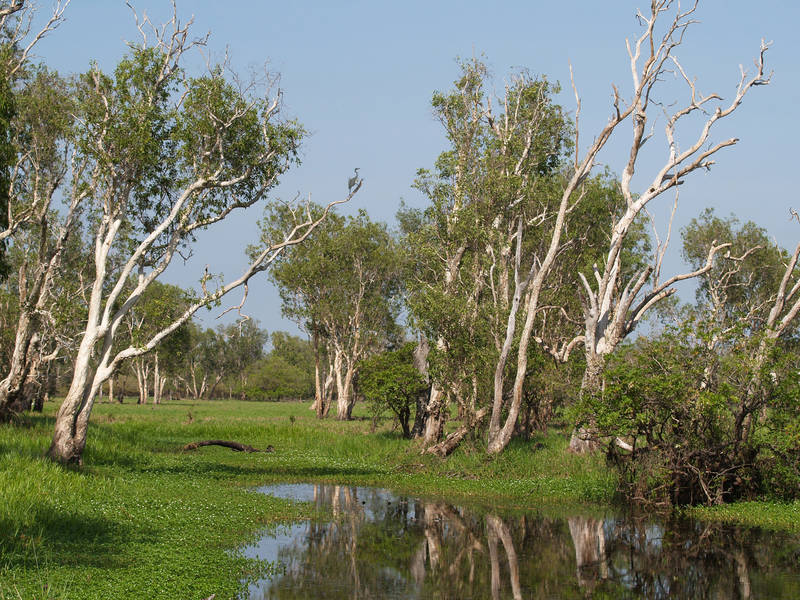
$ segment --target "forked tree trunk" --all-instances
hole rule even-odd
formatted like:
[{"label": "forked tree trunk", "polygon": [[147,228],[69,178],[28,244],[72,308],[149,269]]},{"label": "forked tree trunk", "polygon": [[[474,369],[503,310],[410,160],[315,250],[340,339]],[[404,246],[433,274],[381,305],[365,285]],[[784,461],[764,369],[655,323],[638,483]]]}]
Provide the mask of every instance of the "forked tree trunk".
[{"label": "forked tree trunk", "polygon": [[497,550],[498,540],[502,543],[507,557],[510,582],[513,600],[522,600],[522,594],[520,582],[520,571],[518,558],[508,526],[498,517],[494,515],[487,515],[486,518],[488,543],[490,551],[490,560],[492,568],[492,592],[498,594],[494,597],[499,597],[500,585],[499,563]]},{"label": "forked tree trunk", "polygon": [[137,381],[138,393],[139,395],[138,404],[146,404],[149,397],[149,384],[148,380],[149,372],[149,365],[145,365],[143,357],[142,359],[136,359],[133,366]]},{"label": "forked tree trunk", "polygon": [[[352,385],[355,369],[355,365],[350,361],[345,361],[342,352],[337,351],[335,358],[335,369],[337,393],[337,420],[350,420],[352,417],[352,412],[355,402],[355,396],[353,392]],[[347,367],[343,364],[347,362]]]}]

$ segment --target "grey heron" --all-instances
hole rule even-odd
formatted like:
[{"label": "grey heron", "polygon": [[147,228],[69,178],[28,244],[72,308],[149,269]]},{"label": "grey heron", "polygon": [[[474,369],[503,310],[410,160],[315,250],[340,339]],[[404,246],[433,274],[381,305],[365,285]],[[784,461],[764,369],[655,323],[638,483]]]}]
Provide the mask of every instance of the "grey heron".
[{"label": "grey heron", "polygon": [[353,177],[349,178],[348,183],[348,191],[352,191],[354,187],[355,187],[357,183],[359,178],[358,174],[359,168],[354,168],[355,173]]}]

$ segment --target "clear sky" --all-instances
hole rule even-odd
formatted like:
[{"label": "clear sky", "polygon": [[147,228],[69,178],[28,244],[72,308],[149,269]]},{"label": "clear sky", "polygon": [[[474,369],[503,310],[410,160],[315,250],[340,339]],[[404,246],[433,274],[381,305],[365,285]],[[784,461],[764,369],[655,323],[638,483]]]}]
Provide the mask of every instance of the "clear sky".
[{"label": "clear sky", "polygon": [[[611,83],[616,83],[625,95],[632,85],[624,38],[638,35],[636,7],[647,8],[648,0],[516,1],[335,1],[178,0],[178,12],[184,21],[194,14],[196,34],[211,32],[209,51],[219,57],[228,46],[234,67],[242,72],[268,64],[271,70],[280,73],[286,114],[298,118],[311,133],[302,150],[303,164],[285,176],[275,194],[282,198],[308,193],[319,204],[342,197],[354,167],[360,167],[365,186],[345,212],[366,208],[373,219],[392,222],[401,198],[414,207],[425,202],[410,186],[417,168],[430,166],[446,144],[438,123],[433,119],[429,103],[433,90],[448,90],[457,73],[456,58],[484,54],[499,90],[510,71],[521,66],[563,84],[566,88],[558,100],[571,111],[575,107],[568,76],[571,62],[582,101],[581,134],[586,142],[605,124],[611,109]],[[707,206],[763,226],[784,246],[793,248],[800,236],[800,225],[788,221],[789,207],[800,208],[800,197],[793,182],[800,128],[797,112],[800,105],[800,36],[800,3],[788,0],[708,0],[700,4],[696,24],[677,53],[687,71],[696,77],[701,91],[731,98],[739,76],[739,64],[750,69],[762,38],[774,41],[767,60],[774,73],[772,85],[753,89],[735,115],[712,135],[714,140],[737,136],[741,143],[722,152],[713,171],[695,175],[683,186],[675,225],[680,228]],[[131,12],[122,0],[73,0],[66,13],[67,22],[36,48],[40,58],[63,73],[85,71],[92,60],[110,70],[125,50],[124,41],[138,39]],[[189,265],[169,270],[167,279],[186,286],[197,282],[206,263],[212,272],[236,277],[244,267],[244,246],[257,239],[258,208],[204,234]],[[245,311],[270,331],[281,329],[296,332],[296,326],[281,318],[278,295],[264,276],[252,285]],[[631,129],[624,127],[601,158],[614,173],[622,171]],[[158,23],[172,11],[168,0],[141,0],[132,3]],[[654,139],[640,172],[664,156],[661,140]],[[667,269],[681,269],[676,238]],[[200,315],[205,325],[214,326],[216,312]],[[660,198],[660,215],[671,205],[672,197]],[[42,14],[50,6],[42,1]]]}]

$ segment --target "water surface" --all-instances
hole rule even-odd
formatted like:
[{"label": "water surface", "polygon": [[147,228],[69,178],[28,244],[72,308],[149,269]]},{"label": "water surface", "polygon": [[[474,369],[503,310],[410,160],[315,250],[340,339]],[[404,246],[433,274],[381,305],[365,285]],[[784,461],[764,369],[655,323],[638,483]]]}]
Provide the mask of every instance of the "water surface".
[{"label": "water surface", "polygon": [[525,513],[455,505],[439,500],[422,500],[373,488],[302,484],[287,484],[258,488],[261,493],[315,503],[320,517],[280,528],[244,550],[246,556],[275,562],[279,567],[273,576],[249,586],[249,599],[339,598],[468,599],[532,598],[575,599],[595,598],[710,599],[800,598],[800,538],[759,530],[685,520],[666,523],[646,518],[572,516],[564,519],[548,518],[533,511]]}]

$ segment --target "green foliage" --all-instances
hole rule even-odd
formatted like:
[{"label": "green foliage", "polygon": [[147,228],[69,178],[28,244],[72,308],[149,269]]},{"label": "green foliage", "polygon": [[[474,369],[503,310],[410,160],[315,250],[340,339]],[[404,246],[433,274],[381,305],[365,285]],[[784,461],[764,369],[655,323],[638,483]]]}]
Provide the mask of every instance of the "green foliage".
[{"label": "green foliage", "polygon": [[367,358],[360,363],[357,388],[371,406],[373,414],[379,414],[388,408],[393,412],[400,424],[405,438],[411,438],[410,424],[411,410],[421,395],[429,389],[429,384],[413,364],[413,355],[416,343],[408,342],[398,349],[384,352]]},{"label": "green foliage", "polygon": [[787,253],[776,245],[764,229],[749,221],[741,224],[734,215],[724,219],[717,216],[712,209],[706,209],[683,230],[683,258],[696,270],[705,264],[708,251],[714,241],[718,243],[729,242],[731,246],[726,255],[715,261],[711,271],[700,280],[696,293],[696,303],[699,309],[710,316],[709,322],[718,327],[734,322],[738,319],[747,319],[747,326],[755,331],[762,330],[767,316],[770,299],[777,290],[788,258]]},{"label": "green foliage", "polygon": [[263,358],[256,361],[247,368],[244,395],[250,400],[306,399],[314,396],[314,362],[313,349],[308,341],[281,331],[271,334],[272,350]]},{"label": "green foliage", "polygon": [[[355,333],[352,316],[361,319],[363,338],[387,336],[395,329],[394,318],[398,311],[397,294],[397,249],[384,224],[372,222],[363,210],[354,216],[346,217],[332,214],[315,230],[306,242],[286,250],[270,269],[270,277],[279,287],[284,315],[304,326],[317,328],[327,337],[337,337],[341,340]],[[263,237],[267,240],[284,231],[290,223],[291,216],[275,206],[262,224]],[[322,209],[318,206],[311,206],[311,214],[319,214]]]},{"label": "green foliage", "polygon": [[[702,344],[690,342],[691,331],[684,330],[666,333],[655,339],[642,338],[610,359],[605,372],[605,386],[600,396],[583,398],[580,412],[584,417],[593,416],[601,438],[608,440],[608,456],[621,472],[624,494],[635,501],[674,504],[714,504],[763,494],[781,497],[796,497],[800,492],[800,477],[796,466],[800,460],[797,431],[800,421],[797,364],[775,348],[757,372],[744,349],[725,355],[717,355]],[[613,441],[619,437],[633,446],[633,451],[621,450]]]}]

